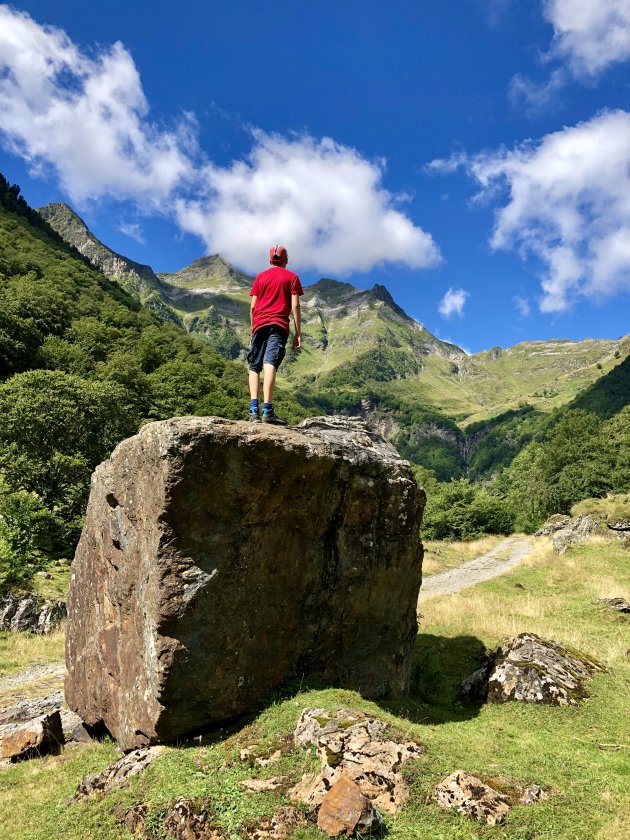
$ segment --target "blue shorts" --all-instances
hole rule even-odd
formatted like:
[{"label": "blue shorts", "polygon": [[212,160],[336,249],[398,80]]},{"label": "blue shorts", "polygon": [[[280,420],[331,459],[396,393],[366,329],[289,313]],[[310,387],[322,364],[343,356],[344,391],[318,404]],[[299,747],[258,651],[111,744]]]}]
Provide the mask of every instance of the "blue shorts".
[{"label": "blue shorts", "polygon": [[288,333],[278,325],[272,324],[258,329],[252,337],[247,357],[249,370],[260,373],[264,364],[272,364],[277,370],[285,356],[286,351],[285,347],[288,337]]}]

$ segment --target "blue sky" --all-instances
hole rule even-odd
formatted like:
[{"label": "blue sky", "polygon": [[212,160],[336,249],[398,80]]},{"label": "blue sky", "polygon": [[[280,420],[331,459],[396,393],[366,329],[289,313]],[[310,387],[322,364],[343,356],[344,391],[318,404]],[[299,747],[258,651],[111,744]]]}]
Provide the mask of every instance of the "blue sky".
[{"label": "blue sky", "polygon": [[0,169],[35,206],[60,199],[69,202],[107,245],[160,271],[175,271],[203,254],[218,252],[251,274],[265,267],[266,247],[277,239],[288,247],[291,265],[307,284],[328,275],[365,287],[382,282],[409,313],[433,332],[472,351],[542,338],[620,337],[630,329],[630,0],[444,0],[435,4],[390,1],[298,4],[285,2],[111,2],[89,4],[58,0],[26,0],[0,9]]}]

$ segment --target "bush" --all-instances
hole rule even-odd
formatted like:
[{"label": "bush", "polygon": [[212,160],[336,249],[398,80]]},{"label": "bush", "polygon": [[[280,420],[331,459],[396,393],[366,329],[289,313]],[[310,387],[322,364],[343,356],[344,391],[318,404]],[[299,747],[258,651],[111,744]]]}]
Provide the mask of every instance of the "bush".
[{"label": "bush", "polygon": [[512,532],[514,523],[514,516],[508,503],[499,497],[491,495],[487,490],[464,479],[458,479],[445,484],[437,484],[429,489],[422,529],[423,537],[430,539],[443,539],[466,540],[474,539],[486,534],[508,534]]}]

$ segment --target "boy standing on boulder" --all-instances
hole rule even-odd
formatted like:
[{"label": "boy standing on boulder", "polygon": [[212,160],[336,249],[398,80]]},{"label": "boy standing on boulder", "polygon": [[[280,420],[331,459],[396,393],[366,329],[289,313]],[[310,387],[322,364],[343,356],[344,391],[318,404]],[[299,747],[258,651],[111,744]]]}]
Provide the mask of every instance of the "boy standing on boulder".
[{"label": "boy standing on boulder", "polygon": [[301,316],[299,298],[303,293],[299,277],[287,269],[288,253],[284,246],[277,245],[270,248],[270,268],[257,275],[250,292],[251,300],[250,312],[252,337],[247,358],[249,369],[250,404],[249,421],[260,422],[259,405],[259,373],[264,369],[262,422],[283,425],[284,421],[276,417],[273,407],[273,396],[277,371],[285,355],[285,348],[289,333],[289,315],[293,315],[295,330],[293,341],[293,351],[299,351],[301,344]]}]

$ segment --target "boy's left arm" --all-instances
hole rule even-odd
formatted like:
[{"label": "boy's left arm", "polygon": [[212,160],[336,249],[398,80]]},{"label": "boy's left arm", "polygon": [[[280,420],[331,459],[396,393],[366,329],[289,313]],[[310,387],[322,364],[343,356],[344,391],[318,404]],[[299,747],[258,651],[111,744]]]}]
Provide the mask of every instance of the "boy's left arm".
[{"label": "boy's left arm", "polygon": [[299,298],[299,294],[291,294],[291,301],[292,313],[295,326],[295,334],[293,340],[293,351],[299,351],[301,347],[301,312]]}]

